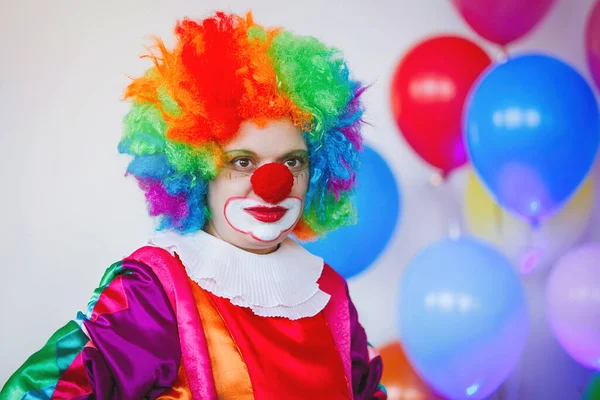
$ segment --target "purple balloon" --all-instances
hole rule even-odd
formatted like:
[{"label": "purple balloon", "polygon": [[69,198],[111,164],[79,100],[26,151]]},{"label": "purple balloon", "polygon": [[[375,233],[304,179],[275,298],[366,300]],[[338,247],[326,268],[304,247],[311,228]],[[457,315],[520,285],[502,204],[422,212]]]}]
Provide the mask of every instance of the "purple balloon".
[{"label": "purple balloon", "polygon": [[482,37],[492,42],[503,46],[527,34],[547,13],[554,4],[556,0],[452,0],[455,7],[470,26]]},{"label": "purple balloon", "polygon": [[589,14],[586,26],[586,30],[585,41],[588,65],[597,87],[600,89],[600,1],[597,1]]},{"label": "purple balloon", "polygon": [[559,260],[551,273],[547,285],[546,294],[547,312],[553,332],[558,341],[568,354],[581,364],[589,368],[600,370],[600,243],[590,243],[570,251]]}]

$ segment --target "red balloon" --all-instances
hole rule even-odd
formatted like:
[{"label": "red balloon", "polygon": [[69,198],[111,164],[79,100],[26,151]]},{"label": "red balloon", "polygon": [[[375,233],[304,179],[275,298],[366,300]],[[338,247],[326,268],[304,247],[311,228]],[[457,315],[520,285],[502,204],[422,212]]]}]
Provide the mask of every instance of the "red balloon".
[{"label": "red balloon", "polygon": [[588,16],[586,27],[585,41],[588,65],[593,78],[599,91],[600,89],[600,0],[595,3]]},{"label": "red balloon", "polygon": [[411,49],[400,62],[393,76],[391,91],[391,100],[392,110],[398,127],[408,143],[425,161],[437,168],[445,175],[466,162],[467,156],[463,140],[462,113],[466,97],[474,82],[491,63],[491,59],[479,46],[463,38],[452,36],[440,36],[423,41]]},{"label": "red balloon", "polygon": [[556,0],[452,0],[455,7],[470,26],[482,37],[492,42],[503,46],[525,35],[544,17],[554,4]]}]

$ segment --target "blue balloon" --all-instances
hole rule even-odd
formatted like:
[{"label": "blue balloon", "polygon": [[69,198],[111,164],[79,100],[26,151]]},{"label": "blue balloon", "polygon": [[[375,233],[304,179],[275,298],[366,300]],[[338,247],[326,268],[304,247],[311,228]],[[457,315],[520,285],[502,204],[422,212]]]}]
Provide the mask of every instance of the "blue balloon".
[{"label": "blue balloon", "polygon": [[433,244],[413,258],[405,270],[401,281],[399,319],[401,341],[411,363],[422,378],[439,394],[452,399],[482,399],[490,395],[503,383],[517,363],[525,344],[528,328],[528,313],[525,294],[519,277],[508,260],[495,249],[477,240],[469,238],[461,238],[457,240],[445,239]]},{"label": "blue balloon", "polygon": [[362,163],[356,177],[358,187],[355,199],[358,215],[358,224],[341,228],[316,241],[301,244],[310,252],[321,257],[333,268],[345,278],[349,278],[355,276],[369,267],[377,258],[384,249],[392,236],[399,216],[400,204],[400,197],[395,177],[384,159],[375,151],[369,147],[365,147]]},{"label": "blue balloon", "polygon": [[600,118],[597,104],[593,91],[584,78],[570,66],[555,58],[543,55],[528,54],[519,56],[494,66],[483,74],[474,86],[467,100],[464,116],[465,141],[473,167],[498,203],[508,211],[534,224],[558,211],[576,190],[590,170],[595,159],[600,141]]}]

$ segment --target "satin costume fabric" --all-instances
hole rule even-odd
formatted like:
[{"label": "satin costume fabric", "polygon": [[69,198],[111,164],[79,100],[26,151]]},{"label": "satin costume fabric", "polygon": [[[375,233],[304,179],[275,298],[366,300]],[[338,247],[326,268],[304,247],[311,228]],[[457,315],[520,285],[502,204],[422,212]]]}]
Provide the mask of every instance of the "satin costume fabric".
[{"label": "satin costume fabric", "polygon": [[386,398],[385,390],[379,383],[383,366],[379,357],[370,358],[365,332],[358,320],[356,310],[349,297],[345,281],[329,267],[325,266],[318,285],[332,297],[324,310],[316,316],[293,321],[282,318],[258,317],[247,308],[240,307],[201,288],[188,277],[179,259],[163,249],[147,246],[109,268],[88,304],[88,309],[56,332],[41,350],[34,354],[13,374],[0,393],[0,399],[210,399],[336,399],[381,400]]}]

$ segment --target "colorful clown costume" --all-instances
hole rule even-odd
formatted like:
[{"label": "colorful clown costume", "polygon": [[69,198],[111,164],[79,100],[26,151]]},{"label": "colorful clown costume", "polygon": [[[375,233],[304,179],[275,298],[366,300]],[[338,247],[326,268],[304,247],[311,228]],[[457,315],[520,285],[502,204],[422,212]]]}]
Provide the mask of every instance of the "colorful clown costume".
[{"label": "colorful clown costume", "polygon": [[286,239],[277,251],[268,255],[258,255],[241,250],[203,232],[186,236],[168,232],[152,237],[150,243],[108,269],[88,305],[88,310],[56,332],[41,350],[36,353],[11,377],[0,394],[1,399],[143,399],[386,399],[385,391],[379,384],[382,367],[380,357],[370,358],[365,332],[359,322],[344,280],[319,258],[312,255],[291,239]]}]

